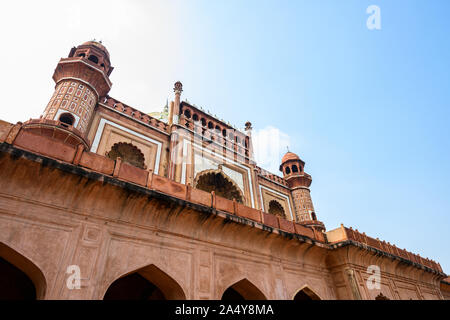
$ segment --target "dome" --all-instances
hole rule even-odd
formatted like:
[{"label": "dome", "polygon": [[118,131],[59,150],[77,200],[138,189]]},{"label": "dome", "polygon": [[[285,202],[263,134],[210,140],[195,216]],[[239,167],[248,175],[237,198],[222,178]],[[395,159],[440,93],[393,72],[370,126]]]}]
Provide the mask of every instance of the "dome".
[{"label": "dome", "polygon": [[85,42],[81,45],[85,46],[86,45],[92,45],[98,48],[104,52],[107,56],[109,59],[109,53],[105,46],[100,42],[98,42],[94,40]]},{"label": "dome", "polygon": [[296,160],[301,161],[299,157],[299,156],[294,153],[291,152],[287,152],[283,157],[281,163],[284,163],[291,160]]}]

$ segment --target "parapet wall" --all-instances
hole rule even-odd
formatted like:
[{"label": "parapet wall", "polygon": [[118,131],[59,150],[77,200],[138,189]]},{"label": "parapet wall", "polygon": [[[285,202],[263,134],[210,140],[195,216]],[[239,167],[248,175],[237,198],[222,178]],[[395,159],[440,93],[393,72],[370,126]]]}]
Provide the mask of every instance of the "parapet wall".
[{"label": "parapet wall", "polygon": [[356,242],[360,243],[387,253],[410,261],[414,263],[422,265],[439,272],[444,273],[439,263],[436,262],[427,258],[423,258],[419,255],[409,252],[405,249],[401,249],[393,245],[388,242],[382,241],[376,237],[376,239],[368,236],[364,233],[360,233],[357,229],[348,228],[341,225],[341,227],[337,229],[332,230],[326,233],[329,243],[337,243],[350,240]]},{"label": "parapet wall", "polygon": [[106,96],[101,99],[99,103],[103,106],[116,111],[123,115],[124,115],[138,122],[156,129],[161,131],[165,133],[169,133],[169,125],[166,123],[150,116],[150,115],[146,114],[119,101],[113,98]]}]

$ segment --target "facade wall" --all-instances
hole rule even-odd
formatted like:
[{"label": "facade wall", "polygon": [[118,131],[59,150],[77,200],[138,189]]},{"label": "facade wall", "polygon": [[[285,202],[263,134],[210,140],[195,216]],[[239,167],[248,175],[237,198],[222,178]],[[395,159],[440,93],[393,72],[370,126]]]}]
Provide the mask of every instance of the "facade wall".
[{"label": "facade wall", "polygon": [[[60,60],[53,77],[57,84],[53,95],[41,118],[14,125],[0,121],[0,221],[0,256],[15,264],[31,278],[37,287],[39,299],[102,299],[109,286],[121,277],[137,272],[145,277],[155,277],[154,282],[172,293],[171,298],[220,299],[225,290],[234,284],[269,299],[292,299],[301,288],[321,299],[374,299],[381,293],[389,299],[448,299],[448,285],[440,282],[444,276],[440,265],[343,227],[324,234],[324,226],[315,216],[309,188],[312,178],[303,171],[305,163],[290,151],[282,158],[283,178],[259,168],[252,159],[251,122],[245,123],[245,133],[180,99],[182,83],[175,83],[175,101],[171,103],[168,122],[161,121],[109,97],[111,68],[107,50],[99,43],[91,41],[71,50],[69,57]],[[202,191],[196,187],[200,177],[210,171],[223,175],[222,186],[209,183],[207,187],[227,187],[226,192]],[[81,273],[81,290],[68,290],[66,283],[68,277],[67,266],[79,265]],[[381,267],[381,289],[372,291],[367,287],[368,267],[374,265]],[[75,118],[74,126],[56,121],[62,112],[70,112]],[[270,201],[276,201],[285,213],[278,216],[269,213]],[[114,160],[109,152],[119,144],[126,144],[130,151],[114,154]],[[125,155],[132,153],[139,158],[134,162]],[[32,153],[24,157],[21,148]]]},{"label": "facade wall", "polygon": [[[440,282],[441,276],[433,273],[423,271],[411,265],[368,251],[363,248],[348,245],[337,249],[330,252],[327,258],[327,264],[332,275],[338,299],[356,299],[373,300],[380,294],[392,300],[418,300],[439,299],[443,299],[440,289]],[[380,288],[372,287],[373,282],[371,277],[375,274],[369,267],[373,268],[373,266],[379,267],[380,283]]]},{"label": "facade wall", "polygon": [[[10,169],[1,171],[0,177],[2,184],[0,195],[0,242],[16,251],[34,263],[44,274],[47,286],[45,299],[101,299],[111,283],[118,278],[149,265],[154,265],[176,281],[189,299],[219,299],[227,288],[245,278],[255,286],[269,299],[291,299],[300,288],[307,286],[324,299],[336,299],[331,279],[324,260],[324,249],[284,238],[274,234],[269,235],[249,227],[236,224],[223,224],[223,219],[213,216],[206,218],[193,210],[142,195],[131,193],[125,189],[85,178],[23,159],[13,159],[4,153],[0,159],[0,167]],[[68,276],[66,272],[69,265],[80,265],[82,279],[80,290],[70,290],[65,286]]]},{"label": "facade wall", "polygon": [[[450,300],[450,283],[442,281],[440,285],[440,289],[444,299],[446,300]],[[450,280],[450,279],[447,278],[446,281]]]}]

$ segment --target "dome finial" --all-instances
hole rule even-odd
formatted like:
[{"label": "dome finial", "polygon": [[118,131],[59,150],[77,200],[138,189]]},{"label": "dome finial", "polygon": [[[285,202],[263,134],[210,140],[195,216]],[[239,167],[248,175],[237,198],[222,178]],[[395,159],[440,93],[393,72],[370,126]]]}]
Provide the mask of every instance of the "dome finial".
[{"label": "dome finial", "polygon": [[177,81],[174,85],[174,92],[177,94],[181,94],[182,90],[183,91],[182,87],[182,83],[179,81]]}]

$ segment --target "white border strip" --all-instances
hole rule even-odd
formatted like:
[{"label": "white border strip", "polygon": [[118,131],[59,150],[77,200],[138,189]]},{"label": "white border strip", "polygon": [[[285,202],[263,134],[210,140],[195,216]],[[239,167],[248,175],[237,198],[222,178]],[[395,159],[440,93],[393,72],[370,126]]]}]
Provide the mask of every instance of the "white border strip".
[{"label": "white border strip", "polygon": [[157,152],[154,171],[155,174],[158,174],[160,163],[161,153],[162,147],[162,143],[141,134],[132,130],[122,126],[116,123],[103,118],[101,118],[92,146],[90,151],[96,153],[98,148],[99,143],[104,130],[105,124],[108,124],[112,126],[120,129],[124,131],[132,134],[145,140],[153,143],[157,145]]},{"label": "white border strip", "polygon": [[263,188],[280,196],[286,199],[288,203],[289,207],[289,211],[292,221],[295,221],[293,215],[292,216],[291,202],[288,196],[277,191],[269,188],[260,184],[259,186],[261,199],[261,204],[263,211],[267,212],[266,211],[264,207],[264,202],[262,194],[262,188]]},{"label": "white border strip", "polygon": [[203,148],[199,145],[195,143],[193,143],[184,138],[183,141],[183,162],[182,175],[181,179],[182,183],[187,184],[186,178],[186,172],[187,168],[186,161],[185,161],[187,154],[186,156],[187,145],[188,143],[198,147],[204,152],[208,153],[214,157],[218,157],[239,167],[245,170],[246,170],[248,177],[250,192],[252,208],[256,208],[255,207],[253,192],[253,186],[252,179],[250,174],[250,170],[249,168],[238,163],[228,158],[226,158],[217,153],[213,154],[212,153],[212,152],[205,148]]}]

